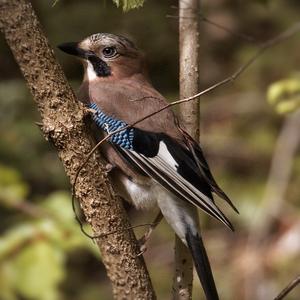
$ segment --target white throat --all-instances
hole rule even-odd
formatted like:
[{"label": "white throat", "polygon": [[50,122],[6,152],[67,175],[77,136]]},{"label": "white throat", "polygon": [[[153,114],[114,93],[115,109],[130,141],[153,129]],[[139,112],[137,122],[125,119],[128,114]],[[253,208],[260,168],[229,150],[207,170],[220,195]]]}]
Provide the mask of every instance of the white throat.
[{"label": "white throat", "polygon": [[87,75],[88,81],[92,81],[97,78],[97,74],[95,72],[92,64],[88,61],[87,62]]}]

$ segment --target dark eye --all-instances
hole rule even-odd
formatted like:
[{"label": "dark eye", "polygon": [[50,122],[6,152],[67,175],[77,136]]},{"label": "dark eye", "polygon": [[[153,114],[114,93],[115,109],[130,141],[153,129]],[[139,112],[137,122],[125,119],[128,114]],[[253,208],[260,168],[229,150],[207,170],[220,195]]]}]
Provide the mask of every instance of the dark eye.
[{"label": "dark eye", "polygon": [[117,53],[117,51],[115,47],[105,47],[102,51],[102,52],[104,56],[104,57],[109,58],[110,58],[114,57]]}]

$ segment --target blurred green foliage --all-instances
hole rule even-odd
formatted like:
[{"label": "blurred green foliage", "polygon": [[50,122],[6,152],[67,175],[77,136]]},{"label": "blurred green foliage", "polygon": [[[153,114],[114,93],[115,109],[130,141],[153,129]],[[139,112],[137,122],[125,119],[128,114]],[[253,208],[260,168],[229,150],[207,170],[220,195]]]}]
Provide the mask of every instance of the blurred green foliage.
[{"label": "blurred green foliage", "polygon": [[6,300],[19,299],[18,294],[27,299],[57,300],[62,298],[58,288],[66,278],[67,274],[65,265],[68,253],[73,251],[78,248],[85,249],[99,259],[98,251],[91,241],[85,238],[79,230],[70,205],[70,197],[69,193],[57,191],[50,194],[40,204],[34,204],[26,199],[28,192],[28,187],[16,170],[6,167],[0,166],[0,205],[15,210],[22,212],[30,217],[24,218],[24,220],[13,225],[2,234],[0,241],[0,299]]},{"label": "blurred green foliage", "polygon": [[131,9],[139,8],[139,7],[143,6],[144,0],[113,0],[114,3],[119,7],[121,6],[122,8],[125,12]]},{"label": "blurred green foliage", "polygon": [[[96,248],[88,238],[84,237],[74,219],[69,191],[70,187],[55,151],[44,139],[37,124],[40,120],[33,102],[18,68],[4,40],[0,39],[0,266],[0,299],[67,299],[78,300],[111,299],[111,290]],[[275,109],[287,111],[286,105],[299,106],[299,80],[295,72],[300,70],[299,35],[264,53],[234,84],[219,89],[201,98],[201,142],[214,174],[220,184],[238,207],[241,215],[235,215],[220,202],[225,212],[234,223],[236,230],[234,235],[228,232],[217,223],[201,214],[203,232],[222,299],[246,299],[243,277],[249,270],[243,267],[248,258],[251,266],[265,264],[267,270],[265,288],[268,295],[260,299],[270,299],[290,280],[300,267],[300,254],[286,255],[273,254],[284,233],[299,221],[299,189],[300,171],[299,154],[295,161],[286,199],[287,203],[271,235],[273,251],[260,253],[260,261],[251,262],[251,256],[243,260],[244,247],[255,221],[256,212],[260,209],[275,143],[283,121],[282,116],[274,112],[266,100],[266,91],[269,90],[267,98]],[[170,100],[178,98],[178,23],[176,1],[146,1],[141,9],[131,10],[124,15],[123,9],[129,9],[128,1],[118,1],[119,10],[111,0],[59,0],[54,7],[52,1],[32,0],[33,4],[52,46],[69,41],[78,41],[93,33],[108,32],[125,35],[134,40],[147,55],[150,76],[155,87]],[[219,1],[203,1],[201,13],[207,18],[236,32],[250,35],[256,42],[251,43],[203,21],[200,25],[200,84],[203,89],[226,77],[253,55],[259,43],[271,38],[299,19],[300,3],[296,0]],[[152,236],[145,256],[159,299],[169,299],[173,265],[173,235],[167,224],[163,222]],[[77,89],[81,80],[81,67],[77,60],[54,50],[73,87]],[[133,224],[139,224],[152,221],[155,213],[143,213],[126,206]],[[201,295],[199,282],[195,279],[195,295]],[[137,236],[143,235],[144,229],[137,229]],[[295,300],[299,298],[295,292],[289,299]],[[287,249],[296,249],[295,243]]]},{"label": "blurred green foliage", "polygon": [[2,204],[2,205],[6,205],[8,206],[17,204],[28,195],[28,186],[21,180],[20,175],[17,171],[17,170],[3,166],[0,165],[0,175],[1,173],[0,182],[0,200]]},{"label": "blurred green foliage", "polygon": [[281,80],[271,84],[271,85],[268,89],[267,93],[267,97],[269,104],[275,107],[276,111],[280,114],[284,114],[293,112],[297,110],[300,106],[300,76],[298,75],[297,77]]}]

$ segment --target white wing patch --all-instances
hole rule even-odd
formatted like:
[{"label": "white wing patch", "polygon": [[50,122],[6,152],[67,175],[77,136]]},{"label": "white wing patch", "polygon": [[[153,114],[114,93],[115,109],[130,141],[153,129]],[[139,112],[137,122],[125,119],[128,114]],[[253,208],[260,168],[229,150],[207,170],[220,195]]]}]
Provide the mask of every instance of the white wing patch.
[{"label": "white wing patch", "polygon": [[165,188],[179,197],[197,206],[210,215],[213,216],[230,228],[234,229],[229,221],[216,205],[204,194],[190,183],[177,172],[178,165],[169,152],[166,146],[163,142],[160,142],[159,149],[157,156],[150,158],[138,153],[134,151],[126,151],[130,158],[146,173]]},{"label": "white wing patch", "polygon": [[158,157],[160,158],[176,171],[177,171],[178,165],[177,163],[171,155],[167,148],[166,144],[162,141],[160,141],[159,146],[159,150],[157,156]]}]

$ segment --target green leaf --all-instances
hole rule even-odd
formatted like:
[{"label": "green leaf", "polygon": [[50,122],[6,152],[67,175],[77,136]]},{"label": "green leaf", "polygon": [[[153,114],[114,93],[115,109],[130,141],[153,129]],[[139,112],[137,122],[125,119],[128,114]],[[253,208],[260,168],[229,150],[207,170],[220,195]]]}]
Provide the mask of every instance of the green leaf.
[{"label": "green leaf", "polygon": [[58,284],[64,279],[64,254],[57,248],[51,247],[51,245],[45,241],[41,240],[23,250],[16,258],[14,262],[14,266],[17,271],[15,274],[15,288],[24,296],[29,299],[50,300],[54,300],[59,299],[58,288],[57,290]]},{"label": "green leaf", "polygon": [[122,6],[123,11],[128,11],[132,9],[138,8],[142,6],[143,6],[145,0],[113,0],[113,1],[117,6],[118,7]]},{"label": "green leaf", "polygon": [[[79,225],[75,220],[74,213],[72,209],[71,200],[71,196],[69,193],[61,191],[62,192],[56,192],[49,195],[42,205],[45,210],[54,217],[53,221],[56,225],[56,230],[52,230],[51,237],[57,243],[66,251],[71,250],[77,247],[86,248],[97,256],[99,257],[99,252],[93,242],[81,232]],[[89,229],[85,227],[85,231]]]},{"label": "green leaf", "polygon": [[0,299],[5,300],[17,300],[17,295],[15,295],[13,288],[13,284],[11,278],[12,280],[13,271],[11,267],[9,262],[5,261],[2,264],[1,262],[0,273]]},{"label": "green leaf", "polygon": [[20,175],[17,170],[1,165],[0,166],[0,204],[1,202],[8,206],[18,203],[24,200],[28,193],[28,187],[22,180]]},{"label": "green leaf", "polygon": [[59,290],[59,286],[65,277],[65,261],[67,253],[78,248],[86,249],[99,258],[99,252],[91,240],[82,234],[73,214],[70,194],[65,192],[56,192],[49,195],[43,202],[41,206],[43,212],[47,212],[39,218],[16,224],[10,229],[0,236],[0,299],[7,300],[17,300],[19,295],[26,299],[41,300],[55,300],[60,299]]},{"label": "green leaf", "polygon": [[53,7],[57,4],[59,0],[54,0],[52,6]]},{"label": "green leaf", "polygon": [[300,106],[300,77],[291,78],[278,81],[270,85],[267,92],[267,99],[270,105],[274,107],[276,111],[280,114],[285,114],[293,112],[297,110]]},{"label": "green leaf", "polygon": [[72,210],[71,200],[71,196],[70,193],[63,191],[58,191],[51,193],[45,200],[42,205],[44,208],[46,210],[56,217],[55,218],[66,221],[74,220],[74,214]]},{"label": "green leaf", "polygon": [[0,299],[13,299],[16,292],[29,299],[48,300],[54,300],[59,299],[58,286],[65,277],[64,265],[65,253],[59,245],[51,242],[51,236],[55,230],[55,224],[49,220],[32,223],[24,223],[9,231],[4,235],[0,239]]},{"label": "green leaf", "polygon": [[22,245],[27,243],[26,242],[28,241],[32,239],[33,239],[36,234],[36,229],[34,225],[35,224],[28,224],[24,223],[20,226],[18,226],[1,235],[0,240],[0,264],[1,262],[6,260],[6,259],[8,255],[9,257],[10,253],[15,253],[20,249],[22,249]]}]

